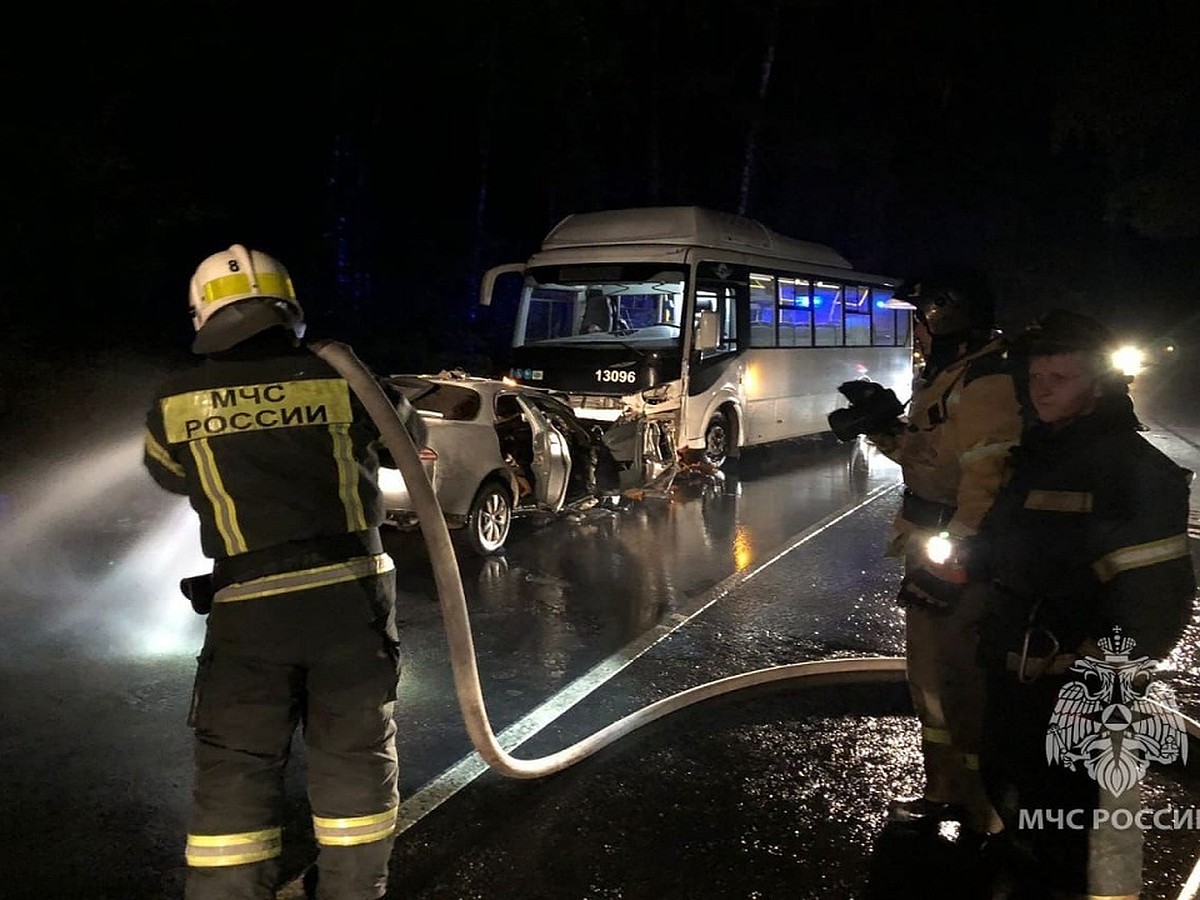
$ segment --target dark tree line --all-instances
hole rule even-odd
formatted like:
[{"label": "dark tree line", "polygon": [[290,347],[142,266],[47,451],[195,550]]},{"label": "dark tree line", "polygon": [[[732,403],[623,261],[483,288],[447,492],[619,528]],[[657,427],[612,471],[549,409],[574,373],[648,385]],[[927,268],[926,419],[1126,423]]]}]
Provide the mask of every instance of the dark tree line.
[{"label": "dark tree line", "polygon": [[28,344],[50,333],[69,342],[183,343],[186,280],[199,257],[237,239],[276,252],[294,271],[316,329],[365,341],[373,354],[421,362],[442,355],[496,356],[508,324],[473,309],[479,273],[489,265],[524,257],[559,218],[574,211],[651,204],[700,204],[754,216],[782,233],[834,244],[861,268],[902,275],[940,262],[974,262],[992,269],[1014,322],[1050,301],[1088,304],[1124,317],[1133,298],[1165,320],[1191,312],[1200,240],[1200,118],[1190,61],[1197,34],[1187,2],[905,4],[866,0],[533,0],[512,4],[464,2],[403,6],[352,2],[305,12],[292,5],[211,0],[160,6],[133,4],[79,10],[50,55],[37,45],[46,26],[31,20],[2,72],[9,112],[0,126],[5,261],[0,289],[7,331]]}]

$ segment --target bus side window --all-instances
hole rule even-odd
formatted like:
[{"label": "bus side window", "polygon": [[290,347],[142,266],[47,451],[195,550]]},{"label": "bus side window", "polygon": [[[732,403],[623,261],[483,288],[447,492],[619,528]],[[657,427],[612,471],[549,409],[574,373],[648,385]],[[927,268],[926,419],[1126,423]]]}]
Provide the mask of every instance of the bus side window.
[{"label": "bus side window", "polygon": [[776,311],[776,278],[770,275],[752,274],[750,288],[750,319],[750,347],[776,347],[775,315]]}]

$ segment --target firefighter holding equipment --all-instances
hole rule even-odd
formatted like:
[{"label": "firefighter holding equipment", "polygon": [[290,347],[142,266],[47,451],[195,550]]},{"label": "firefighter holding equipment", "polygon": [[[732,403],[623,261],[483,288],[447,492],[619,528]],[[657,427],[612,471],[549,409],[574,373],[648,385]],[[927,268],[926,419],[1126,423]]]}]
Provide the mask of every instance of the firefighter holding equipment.
[{"label": "firefighter holding equipment", "polygon": [[973,273],[948,273],[902,285],[896,296],[916,307],[914,333],[924,362],[906,416],[867,433],[867,438],[901,466],[904,484],[903,499],[888,542],[888,554],[903,559],[904,574],[896,601],[905,608],[907,678],[921,728],[925,781],[923,796],[893,800],[888,821],[921,826],[955,818],[981,845],[1003,826],[985,792],[978,768],[983,696],[983,674],[975,657],[985,588],[967,580],[965,566],[972,540],[999,487],[1008,451],[1020,434],[1019,406],[1014,382],[1008,370],[1003,339],[994,328],[994,301],[984,278]]},{"label": "firefighter holding equipment", "polygon": [[[296,726],[302,724],[307,753],[307,785],[318,852],[315,892],[322,900],[374,900],[385,895],[398,806],[394,711],[400,663],[393,563],[381,547],[382,506],[377,482],[379,434],[347,384],[329,365],[299,344],[304,318],[286,268],[271,256],[236,244],[201,261],[191,281],[189,301],[196,334],[192,350],[206,357],[198,366],[167,379],[148,412],[144,461],[153,479],[168,491],[187,496],[198,515],[202,550],[214,561],[211,575],[181,585],[199,612],[209,611],[188,721],[195,734],[195,786],[186,848],[188,900],[263,900],[274,897],[280,878],[283,776]],[[406,406],[400,410],[419,447],[424,437],[420,419]]]},{"label": "firefighter holding equipment", "polygon": [[1134,818],[1140,810],[1140,778],[1149,762],[1172,763],[1187,735],[1167,709],[1150,701],[1156,665],[1174,648],[1191,619],[1196,585],[1187,536],[1189,474],[1144,439],[1128,393],[1128,378],[1111,368],[1109,332],[1092,318],[1056,310],[1014,341],[1030,422],[1011,456],[1011,474],[979,529],[987,550],[971,560],[972,577],[991,582],[979,655],[987,673],[983,776],[1024,866],[1016,879],[1025,896],[1136,897],[1141,889],[1142,833]]}]

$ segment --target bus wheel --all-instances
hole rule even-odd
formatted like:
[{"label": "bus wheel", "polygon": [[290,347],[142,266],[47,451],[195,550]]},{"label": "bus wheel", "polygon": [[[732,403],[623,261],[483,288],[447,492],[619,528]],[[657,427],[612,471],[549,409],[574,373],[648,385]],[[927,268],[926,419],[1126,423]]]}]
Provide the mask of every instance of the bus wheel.
[{"label": "bus wheel", "polygon": [[710,420],[705,431],[705,446],[704,453],[705,457],[710,464],[718,468],[724,465],[729,455],[731,434],[728,416],[724,411],[717,411]]}]

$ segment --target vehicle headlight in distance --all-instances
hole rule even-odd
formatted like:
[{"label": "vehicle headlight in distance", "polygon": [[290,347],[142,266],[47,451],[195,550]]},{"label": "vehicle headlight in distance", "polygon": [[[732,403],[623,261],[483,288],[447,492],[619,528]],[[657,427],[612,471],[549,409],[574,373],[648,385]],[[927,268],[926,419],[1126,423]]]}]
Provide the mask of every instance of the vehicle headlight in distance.
[{"label": "vehicle headlight in distance", "polygon": [[1111,352],[1110,359],[1112,366],[1126,376],[1135,376],[1143,370],[1145,361],[1145,352],[1140,348],[1133,345],[1122,345]]}]

